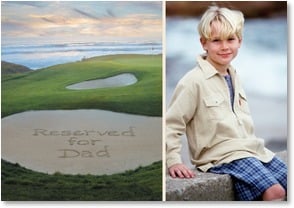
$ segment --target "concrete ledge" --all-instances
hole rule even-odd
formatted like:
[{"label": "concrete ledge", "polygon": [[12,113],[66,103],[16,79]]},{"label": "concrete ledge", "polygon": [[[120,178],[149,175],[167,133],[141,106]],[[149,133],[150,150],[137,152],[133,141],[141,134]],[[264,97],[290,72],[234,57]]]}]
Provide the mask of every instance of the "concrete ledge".
[{"label": "concrete ledge", "polygon": [[[233,201],[235,200],[234,196],[233,185],[230,175],[220,175],[209,173],[203,173],[195,170],[196,178],[190,179],[183,179],[175,178],[177,179],[172,178],[167,174],[166,181],[166,200],[169,201]],[[280,158],[287,163],[287,151],[283,151],[276,154]]]}]

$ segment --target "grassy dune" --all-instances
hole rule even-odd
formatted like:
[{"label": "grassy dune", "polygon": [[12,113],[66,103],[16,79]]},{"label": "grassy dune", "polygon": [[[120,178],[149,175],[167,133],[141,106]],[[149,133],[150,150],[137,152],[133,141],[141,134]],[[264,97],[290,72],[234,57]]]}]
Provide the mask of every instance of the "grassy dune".
[{"label": "grassy dune", "polygon": [[31,70],[27,67],[20,65],[4,61],[1,61],[1,74],[2,76],[5,75],[19,73],[27,72]]},{"label": "grassy dune", "polygon": [[57,173],[53,175],[50,175],[36,172],[23,168],[16,164],[12,164],[2,161],[2,179],[1,183],[2,189],[2,194],[1,199],[5,201],[156,201],[154,200],[160,201],[162,195],[161,166],[161,162],[157,162],[150,166],[146,167],[140,167],[135,170],[126,172],[122,174],[116,174],[109,176],[105,175],[101,176],[87,175],[65,175]]},{"label": "grassy dune", "polygon": [[[161,55],[113,55],[93,58],[78,62],[59,65],[35,71],[6,75],[2,75],[2,117],[29,110],[56,109],[100,109],[137,114],[155,116],[162,116],[162,81]],[[2,160],[1,165],[1,196],[3,201],[40,201],[44,200],[49,201],[76,201],[136,201],[140,200],[149,201],[162,201],[162,165],[159,161],[147,167],[143,167],[123,173],[109,176],[81,175],[66,175],[58,173],[51,175],[28,170],[16,164],[12,164]],[[125,87],[102,89],[83,90],[79,91],[65,89],[67,85],[83,81],[111,76],[127,72],[135,74],[138,80],[136,84]]]}]

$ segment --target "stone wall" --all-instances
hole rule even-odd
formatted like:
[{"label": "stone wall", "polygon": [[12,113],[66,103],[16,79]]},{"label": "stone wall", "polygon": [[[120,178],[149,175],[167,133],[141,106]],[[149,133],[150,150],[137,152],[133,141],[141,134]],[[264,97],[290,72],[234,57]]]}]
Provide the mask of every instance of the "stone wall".
[{"label": "stone wall", "polygon": [[[196,177],[192,179],[171,178],[168,174],[166,180],[166,200],[169,201],[233,201],[235,200],[234,196],[233,185],[230,175],[220,175],[209,173],[203,173],[196,170]],[[276,154],[281,158],[281,159],[287,163],[287,151],[283,151]]]}]

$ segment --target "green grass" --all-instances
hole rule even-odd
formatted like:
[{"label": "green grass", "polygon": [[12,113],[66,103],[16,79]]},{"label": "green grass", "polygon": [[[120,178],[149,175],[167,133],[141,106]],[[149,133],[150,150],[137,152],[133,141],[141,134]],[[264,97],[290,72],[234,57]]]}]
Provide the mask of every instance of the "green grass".
[{"label": "green grass", "polygon": [[147,167],[140,167],[135,170],[126,172],[122,174],[106,175],[101,176],[87,175],[66,175],[57,173],[52,175],[36,172],[26,169],[16,164],[12,164],[2,160],[1,163],[2,168],[1,181],[2,193],[1,197],[3,201],[158,201],[162,200],[162,175],[161,162],[157,162]]},{"label": "green grass", "polygon": [[[84,61],[53,66],[48,68],[25,73],[2,76],[2,118],[12,114],[29,110],[79,109],[100,109],[152,116],[161,116],[162,112],[162,70],[161,65],[162,59],[161,55],[115,55],[92,58]],[[132,73],[137,77],[138,81],[136,84],[123,87],[98,89],[84,90],[68,90],[65,86],[82,81],[108,77],[127,72]]]},{"label": "green grass", "polygon": [[[93,58],[78,62],[58,65],[34,71],[12,74],[4,74],[1,78],[2,96],[1,103],[2,107],[1,116],[3,117],[24,111],[33,110],[76,109],[100,109],[152,116],[162,116],[162,55],[114,55]],[[1,164],[2,171],[1,178],[2,201],[40,201],[45,200],[64,201],[71,200],[86,201],[125,201],[129,200],[133,201],[144,200],[142,201],[162,200],[162,165],[160,161],[147,167],[142,167],[119,174],[109,176],[81,175],[66,175],[58,173],[51,175],[28,170],[16,164],[12,164],[3,160]],[[136,84],[124,87],[86,90],[67,90],[66,86],[78,82],[111,76],[127,72],[135,75],[138,80]]]}]

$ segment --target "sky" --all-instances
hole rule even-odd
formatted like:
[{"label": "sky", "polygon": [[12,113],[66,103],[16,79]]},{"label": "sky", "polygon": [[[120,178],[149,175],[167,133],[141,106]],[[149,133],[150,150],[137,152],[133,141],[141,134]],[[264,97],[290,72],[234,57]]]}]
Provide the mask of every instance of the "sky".
[{"label": "sky", "polygon": [[86,1],[88,2],[80,1],[1,1],[1,38],[2,44],[37,44],[68,43],[91,42],[148,42],[152,41],[161,42],[162,34],[162,2],[158,1]]}]

